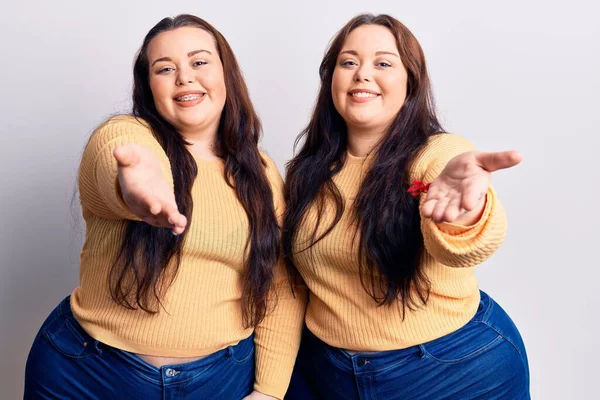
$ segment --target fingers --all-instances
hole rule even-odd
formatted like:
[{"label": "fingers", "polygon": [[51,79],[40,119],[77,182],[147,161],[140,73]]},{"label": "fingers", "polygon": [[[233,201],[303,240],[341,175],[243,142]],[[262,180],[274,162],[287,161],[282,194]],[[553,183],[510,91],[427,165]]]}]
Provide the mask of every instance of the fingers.
[{"label": "fingers", "polygon": [[462,190],[450,190],[446,192],[439,192],[437,196],[432,198],[427,198],[421,207],[421,216],[427,218],[431,218],[434,222],[439,223],[445,222],[450,223],[454,222],[465,214],[479,206],[482,202],[486,193],[489,182],[485,179],[477,179],[465,184]]},{"label": "fingers", "polygon": [[498,170],[512,167],[520,163],[522,159],[522,157],[520,153],[516,151],[506,151],[502,152],[480,152],[475,155],[476,161],[478,165],[489,172],[493,172]]},{"label": "fingers", "polygon": [[446,213],[449,206],[450,208],[449,212],[451,216],[454,213],[453,208],[457,208],[456,203],[460,204],[460,195],[458,194],[459,198],[456,201],[457,192],[449,192],[441,188],[437,185],[432,185],[428,191],[426,200],[421,207],[421,215],[427,218],[431,218],[436,222],[442,222],[446,217]]},{"label": "fingers", "polygon": [[187,218],[179,212],[174,202],[165,202],[153,197],[147,197],[142,199],[136,210],[131,210],[137,215],[142,218],[143,221],[153,226],[172,229],[174,234],[182,234],[187,225]]},{"label": "fingers", "polygon": [[148,211],[151,215],[156,216],[161,212],[162,208],[161,202],[156,199],[148,199],[146,203],[146,208],[147,206]]},{"label": "fingers", "polygon": [[446,196],[446,193],[442,191],[438,185],[434,183],[430,187],[427,193],[426,201],[421,205],[421,211],[422,215],[428,218],[432,217],[433,212],[438,201],[440,199]]},{"label": "fingers", "polygon": [[164,216],[165,216],[167,221],[173,228],[177,228],[181,230],[181,232],[184,230],[187,224],[187,220],[185,216],[180,213],[177,208],[174,204],[169,203],[164,206],[163,211]]},{"label": "fingers", "polygon": [[183,233],[187,224],[187,218],[178,211],[172,187],[163,176],[160,165],[150,151],[136,144],[129,144],[115,148],[113,154],[119,166],[118,173],[119,186],[123,200],[133,214],[152,226],[172,229],[175,234]]},{"label": "fingers", "polygon": [[435,207],[437,203],[437,199],[432,199],[430,200],[426,200],[421,207],[421,215],[427,218],[431,218]]},{"label": "fingers", "polygon": [[451,199],[448,203],[440,220],[436,222],[448,222],[450,223],[456,220],[463,211],[461,207],[461,196],[457,195]]},{"label": "fingers", "polygon": [[426,198],[421,207],[421,213],[422,217],[433,219],[436,223],[456,221],[466,216],[471,212],[475,214],[483,202],[491,181],[491,171],[512,167],[521,161],[521,155],[515,151],[506,152],[486,153],[465,153],[449,163],[442,173],[431,184]]},{"label": "fingers", "polygon": [[140,153],[135,144],[126,144],[128,145],[120,146],[114,149],[113,154],[117,162],[120,167],[128,167],[136,165],[140,160]]},{"label": "fingers", "polygon": [[421,216],[427,218],[432,218],[436,223],[447,222],[451,222],[457,219],[464,211],[462,207],[462,191],[444,184],[438,180],[434,180],[430,187],[425,201],[421,207]]},{"label": "fingers", "polygon": [[446,197],[437,201],[437,202],[432,213],[432,217],[431,217],[434,221],[439,222],[443,221],[446,210],[450,202],[450,198]]},{"label": "fingers", "polygon": [[460,207],[460,196],[453,198],[446,197],[439,199],[430,199],[423,204],[421,208],[421,213],[422,217],[433,219],[435,223],[448,222],[452,222],[460,215],[462,211]]}]

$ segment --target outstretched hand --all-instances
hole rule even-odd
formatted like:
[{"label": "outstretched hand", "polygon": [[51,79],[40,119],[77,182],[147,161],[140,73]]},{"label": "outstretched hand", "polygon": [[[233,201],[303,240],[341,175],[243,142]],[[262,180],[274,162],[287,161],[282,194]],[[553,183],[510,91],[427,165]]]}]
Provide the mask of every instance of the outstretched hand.
[{"label": "outstretched hand", "polygon": [[118,164],[118,179],[123,199],[131,212],[147,223],[154,226],[172,229],[174,234],[180,234],[184,231],[188,220],[178,210],[173,190],[163,175],[159,160],[150,150],[142,146],[134,144],[128,144],[117,148],[112,152]]},{"label": "outstretched hand", "polygon": [[444,222],[469,225],[477,221],[485,204],[485,197],[491,182],[491,173],[498,170],[510,168],[520,163],[522,157],[517,151],[493,152],[472,152],[461,153],[452,159],[446,166],[440,175],[429,186],[426,199],[421,208],[422,216],[431,218],[437,223]]}]

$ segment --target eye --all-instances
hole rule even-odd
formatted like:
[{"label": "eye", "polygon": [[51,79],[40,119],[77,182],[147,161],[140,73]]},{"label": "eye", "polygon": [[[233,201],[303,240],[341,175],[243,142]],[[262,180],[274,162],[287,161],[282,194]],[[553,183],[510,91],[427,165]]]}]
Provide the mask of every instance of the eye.
[{"label": "eye", "polygon": [[169,72],[174,71],[174,68],[170,67],[165,67],[163,68],[162,68],[156,73],[161,74],[165,74]]},{"label": "eye", "polygon": [[377,66],[385,68],[387,68],[393,66],[389,63],[384,61],[380,62],[379,63],[378,61]]},{"label": "eye", "polygon": [[351,66],[355,66],[358,64],[355,61],[351,60],[346,60],[340,63],[342,64],[339,65],[348,67]]},{"label": "eye", "polygon": [[200,60],[198,61],[194,61],[192,65],[196,67],[196,66],[200,66],[205,65],[208,63],[204,61],[200,61]]}]

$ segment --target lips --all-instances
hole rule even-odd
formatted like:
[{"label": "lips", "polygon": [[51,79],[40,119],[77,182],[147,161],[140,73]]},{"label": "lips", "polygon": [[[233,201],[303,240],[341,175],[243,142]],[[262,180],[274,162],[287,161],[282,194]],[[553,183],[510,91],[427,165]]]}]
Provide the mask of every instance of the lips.
[{"label": "lips", "polygon": [[195,100],[200,98],[204,96],[204,94],[187,94],[189,95],[182,96],[175,98],[175,101],[181,101],[179,102],[190,101]]},{"label": "lips", "polygon": [[351,95],[364,93],[367,94],[379,95],[381,94],[377,91],[365,88],[357,88],[349,91],[350,96]]},{"label": "lips", "polygon": [[379,95],[377,94],[366,92],[356,92],[349,94],[353,97],[366,98],[371,98],[376,97]]},{"label": "lips", "polygon": [[207,93],[200,91],[186,91],[184,92],[180,92],[176,94],[173,98],[175,101],[185,101],[194,100],[200,97],[202,97]]},{"label": "lips", "polygon": [[199,91],[189,91],[185,92],[181,92],[176,94],[173,98],[176,104],[185,107],[190,107],[198,104],[203,101],[206,96],[206,93]]},{"label": "lips", "polygon": [[350,96],[352,101],[360,103],[362,103],[370,101],[380,96],[380,93],[374,91],[369,89],[354,89],[350,91],[349,91],[348,95]]}]

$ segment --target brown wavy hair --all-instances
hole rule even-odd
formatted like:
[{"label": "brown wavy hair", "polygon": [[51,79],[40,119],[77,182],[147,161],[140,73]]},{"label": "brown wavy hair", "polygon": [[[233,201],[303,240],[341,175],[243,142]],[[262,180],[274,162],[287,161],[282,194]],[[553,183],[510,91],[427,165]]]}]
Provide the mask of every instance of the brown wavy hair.
[{"label": "brown wavy hair", "polygon": [[[338,56],[347,37],[355,29],[364,25],[379,25],[388,29],[395,38],[400,57],[408,73],[406,100],[377,146],[371,166],[361,185],[352,211],[360,237],[358,252],[360,275],[363,287],[377,303],[391,305],[400,300],[404,317],[407,307],[411,310],[427,302],[431,286],[420,264],[423,247],[418,201],[408,193],[410,166],[415,157],[424,146],[430,136],[444,132],[437,118],[423,51],[417,40],[407,27],[389,15],[361,14],[349,21],[332,39],[319,68],[321,85],[309,124],[296,139],[295,148],[302,142],[300,149],[287,166],[285,189],[286,208],[282,240],[285,260],[292,278],[296,274],[294,250],[301,244],[295,244],[299,230],[309,209],[314,206],[317,211],[317,227],[312,228],[312,238],[307,248],[303,243],[301,251],[307,250],[328,234],[341,219],[345,205],[341,194],[332,179],[342,168],[346,160],[347,130],[345,122],[334,106],[331,90],[332,79]],[[317,238],[317,231],[328,201],[335,205],[335,217],[331,225]]]},{"label": "brown wavy hair", "polygon": [[[194,27],[205,30],[213,36],[223,68],[226,91],[226,99],[220,120],[216,141],[217,155],[225,161],[224,179],[234,190],[247,215],[249,222],[249,236],[247,241],[242,299],[244,322],[246,326],[255,325],[263,319],[267,311],[267,297],[273,282],[274,268],[280,252],[279,230],[274,210],[272,191],[265,170],[266,164],[258,151],[258,143],[261,132],[261,123],[253,107],[241,70],[230,46],[221,33],[204,20],[192,15],[180,15],[173,18],[164,18],[148,32],[137,54],[134,66],[133,104],[132,115],[147,122],[169,159],[174,179],[175,197],[180,211],[190,222],[193,208],[191,189],[197,174],[197,163],[186,148],[188,144],[179,132],[160,115],[156,109],[149,83],[149,63],[147,52],[150,42],[161,33],[183,27]],[[128,221],[122,245],[109,275],[109,285],[112,298],[125,307],[155,313],[165,290],[172,284],[181,262],[183,247],[187,231],[175,237],[169,229],[154,227],[144,222]]]}]

